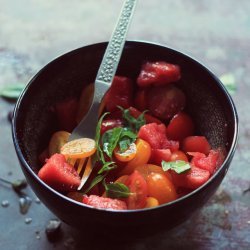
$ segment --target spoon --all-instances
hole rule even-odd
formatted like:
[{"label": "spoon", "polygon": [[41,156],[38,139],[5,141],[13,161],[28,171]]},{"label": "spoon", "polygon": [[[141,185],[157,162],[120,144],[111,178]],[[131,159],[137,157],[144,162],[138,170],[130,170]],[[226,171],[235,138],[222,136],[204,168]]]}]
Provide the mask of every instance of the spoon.
[{"label": "spoon", "polygon": [[104,55],[96,77],[94,85],[94,95],[90,109],[86,115],[72,132],[69,137],[69,141],[85,137],[86,138],[94,138],[95,136],[96,126],[98,121],[99,107],[103,97],[106,92],[109,88],[115,75],[125,43],[125,40],[131,20],[133,15],[137,0],[125,0],[115,28],[112,34]]}]

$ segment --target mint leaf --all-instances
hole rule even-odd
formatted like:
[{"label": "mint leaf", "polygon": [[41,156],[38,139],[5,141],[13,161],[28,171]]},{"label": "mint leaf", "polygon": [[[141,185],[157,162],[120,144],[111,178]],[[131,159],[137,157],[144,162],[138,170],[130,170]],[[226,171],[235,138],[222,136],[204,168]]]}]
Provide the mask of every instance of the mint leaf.
[{"label": "mint leaf", "polygon": [[125,184],[117,182],[118,183],[114,183],[106,184],[105,181],[103,183],[105,188],[106,194],[108,197],[113,198],[126,198],[130,195],[130,191],[128,187]]},{"label": "mint leaf", "polygon": [[107,175],[97,175],[92,181],[89,186],[83,193],[85,194],[89,192],[94,186],[101,182],[102,182],[102,181],[105,177]]},{"label": "mint leaf", "polygon": [[103,134],[102,139],[103,150],[111,159],[114,150],[117,145],[120,138],[121,133],[123,128],[119,127],[116,127],[112,129],[107,131]]},{"label": "mint leaf", "polygon": [[191,169],[190,164],[188,162],[180,160],[176,160],[178,161],[165,162],[167,161],[162,161],[162,169],[165,171],[167,171],[171,169],[172,170],[179,174],[183,173]]},{"label": "mint leaf", "polygon": [[18,98],[22,91],[25,87],[27,85],[23,84],[14,84],[16,85],[7,86],[9,87],[4,87],[4,88],[0,90],[0,96],[5,97],[3,98],[11,99],[15,100],[18,99]]},{"label": "mint leaf", "polygon": [[123,109],[122,107],[118,106],[118,108],[120,108],[123,113],[123,118],[127,124],[128,127],[133,130],[137,133],[139,131],[140,127],[146,124],[146,121],[144,115],[146,111],[145,111],[139,115],[140,116],[136,118],[131,115],[129,109]]},{"label": "mint leaf", "polygon": [[116,162],[105,162],[102,167],[98,172],[98,174],[102,174],[103,172],[107,172],[111,170],[116,168],[118,166],[114,163]]}]

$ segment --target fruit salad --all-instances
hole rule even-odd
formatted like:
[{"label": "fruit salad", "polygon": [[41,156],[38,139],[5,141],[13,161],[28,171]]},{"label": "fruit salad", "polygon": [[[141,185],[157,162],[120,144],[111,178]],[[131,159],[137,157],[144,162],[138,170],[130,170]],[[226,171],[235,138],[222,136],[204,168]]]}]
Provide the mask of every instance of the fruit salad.
[{"label": "fruit salad", "polygon": [[52,135],[47,148],[40,156],[41,167],[38,174],[41,180],[54,189],[77,201],[99,209],[125,210],[129,209],[144,209],[154,207],[174,201],[205,184],[209,179],[223,163],[225,152],[222,148],[212,148],[206,137],[196,133],[196,125],[186,109],[187,99],[181,87],[181,68],[177,65],[162,61],[156,61],[143,63],[137,79],[131,79],[125,76],[115,76],[111,86],[102,100],[100,116],[96,129],[96,138],[82,138],[72,141],[68,141],[70,133],[87,111],[93,90],[93,84],[89,84],[83,88],[80,98],[71,98],[56,104],[54,108],[58,123],[59,130]]}]

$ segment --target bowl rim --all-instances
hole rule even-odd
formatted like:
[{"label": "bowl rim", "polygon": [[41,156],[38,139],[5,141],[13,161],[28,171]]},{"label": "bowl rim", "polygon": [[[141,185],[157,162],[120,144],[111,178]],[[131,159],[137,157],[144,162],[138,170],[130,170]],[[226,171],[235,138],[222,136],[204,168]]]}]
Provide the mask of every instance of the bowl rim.
[{"label": "bowl rim", "polygon": [[18,112],[20,108],[23,98],[33,82],[52,64],[58,61],[63,57],[67,55],[72,55],[85,48],[104,46],[107,45],[108,41],[98,42],[99,43],[88,44],[83,46],[64,53],[56,57],[43,66],[28,82],[25,88],[24,88],[17,101],[14,108],[12,122],[12,139],[14,144],[15,150],[19,160],[22,165],[28,172],[39,184],[43,186],[55,195],[66,201],[85,208],[90,208],[97,211],[101,213],[120,213],[124,214],[137,213],[146,213],[150,211],[157,210],[167,207],[169,207],[181,202],[197,193],[201,192],[205,187],[215,179],[226,166],[228,164],[232,161],[237,145],[239,128],[238,123],[239,123],[238,118],[236,107],[231,96],[223,84],[220,80],[208,67],[204,65],[198,60],[188,54],[167,46],[163,44],[144,40],[127,40],[124,47],[131,45],[148,46],[156,46],[162,49],[166,49],[183,57],[195,63],[205,70],[217,83],[218,86],[224,94],[230,105],[234,120],[234,133],[231,145],[227,153],[227,157],[225,159],[223,163],[211,177],[201,186],[187,194],[181,197],[176,200],[160,205],[156,207],[139,209],[123,210],[102,209],[96,208],[86,204],[79,202],[68,197],[57,191],[48,185],[39,178],[37,174],[33,171],[31,167],[25,159],[21,149],[19,145],[17,133],[17,122]]}]

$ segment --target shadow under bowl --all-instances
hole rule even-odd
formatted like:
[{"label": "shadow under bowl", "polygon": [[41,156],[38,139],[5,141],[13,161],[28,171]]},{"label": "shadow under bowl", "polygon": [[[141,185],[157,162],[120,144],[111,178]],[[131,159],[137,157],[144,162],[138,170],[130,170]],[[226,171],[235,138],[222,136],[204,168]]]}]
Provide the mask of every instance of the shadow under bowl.
[{"label": "shadow under bowl", "polygon": [[226,174],[235,151],[238,133],[238,121],[236,109],[230,96],[220,81],[205,67],[190,57],[172,49],[160,45],[137,41],[127,41],[125,46],[119,66],[117,74],[135,79],[139,73],[142,63],[146,61],[165,61],[179,65],[182,73],[182,79],[179,87],[185,92],[187,99],[187,111],[193,118],[196,125],[197,133],[207,137],[213,148],[222,147],[226,148],[228,154],[223,164],[213,176],[204,185],[185,196],[175,201],[155,208],[139,210],[117,211],[99,210],[75,201],[52,189],[37,177],[37,173],[39,169],[38,157],[41,152],[48,144],[51,134],[57,130],[55,115],[51,109],[56,103],[71,96],[79,96],[84,84],[93,83],[107,44],[102,43],[86,46],[67,53],[52,61],[34,76],[25,89],[18,100],[15,108],[12,129],[14,144],[20,164],[29,184],[42,202],[57,216],[63,221],[72,226],[86,231],[105,232],[121,235],[123,232],[138,236],[138,232],[143,236],[163,230],[167,230],[181,223],[191,216],[197,209],[201,208],[214,193]]}]

